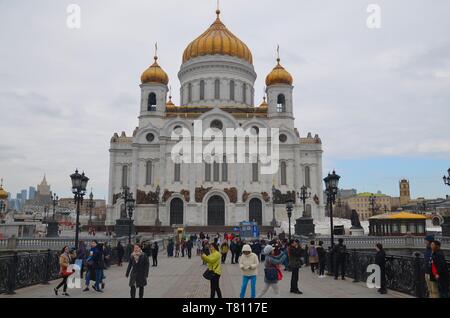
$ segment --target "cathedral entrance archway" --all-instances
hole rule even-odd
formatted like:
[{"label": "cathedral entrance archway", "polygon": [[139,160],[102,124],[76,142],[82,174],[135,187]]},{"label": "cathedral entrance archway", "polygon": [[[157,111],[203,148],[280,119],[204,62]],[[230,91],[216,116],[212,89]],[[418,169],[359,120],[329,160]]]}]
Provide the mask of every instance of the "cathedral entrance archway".
[{"label": "cathedral entrance archway", "polygon": [[171,201],[170,206],[170,225],[182,225],[184,224],[183,215],[184,206],[183,201],[179,198],[175,198]]},{"label": "cathedral entrance archway", "polygon": [[216,195],[211,197],[208,201],[208,226],[225,226],[225,204],[224,199],[220,196]]},{"label": "cathedral entrance archway", "polygon": [[254,221],[258,223],[258,225],[262,226],[262,204],[261,200],[257,198],[254,198],[250,200],[249,205],[249,220],[250,222]]}]

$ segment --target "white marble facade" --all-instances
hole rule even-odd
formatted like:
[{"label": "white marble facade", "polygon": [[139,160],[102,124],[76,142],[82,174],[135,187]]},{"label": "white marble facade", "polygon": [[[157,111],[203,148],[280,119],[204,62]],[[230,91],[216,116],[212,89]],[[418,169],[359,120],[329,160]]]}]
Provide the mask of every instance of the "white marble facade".
[{"label": "white marble facade", "polygon": [[[307,133],[300,134],[294,125],[293,108],[293,86],[285,83],[276,83],[266,87],[268,109],[262,114],[254,115],[247,110],[254,108],[254,84],[257,76],[251,62],[238,57],[226,54],[205,55],[192,58],[182,64],[178,76],[181,84],[180,95],[181,107],[172,107],[172,113],[168,109],[168,85],[163,82],[145,82],[140,86],[142,92],[138,126],[132,136],[114,134],[110,148],[109,192],[106,225],[113,225],[120,216],[123,202],[118,196],[124,184],[128,185],[135,198],[138,191],[147,193],[155,191],[158,184],[162,188],[159,207],[160,219],[163,226],[177,225],[192,226],[224,225],[233,227],[259,213],[263,225],[270,225],[273,217],[272,185],[283,193],[290,191],[300,191],[300,186],[307,185],[312,196],[307,202],[313,218],[317,220],[324,218],[324,203],[322,187],[322,146],[320,138]],[[194,120],[202,120],[203,129],[208,129],[213,121],[220,121],[224,128],[278,128],[287,139],[280,143],[280,166],[286,166],[273,175],[254,174],[253,164],[224,164],[211,165],[209,179],[204,163],[184,163],[178,168],[171,158],[171,148],[177,142],[170,139],[173,130],[179,126],[193,131]],[[133,218],[137,227],[155,226],[156,204],[138,202]],[[281,221],[287,220],[285,204],[276,204],[276,220]],[[210,202],[212,197],[216,203],[223,199],[224,209],[217,212],[224,215],[212,221],[213,210],[218,207]],[[196,202],[196,188],[211,188],[202,198],[201,202]],[[303,205],[297,197],[293,218],[301,217]],[[235,188],[238,193],[233,201],[224,190]],[[149,105],[149,94],[156,94],[156,105]],[[188,113],[187,109],[199,106],[201,113]],[[282,93],[285,100],[281,111],[278,97]],[[162,200],[165,190],[171,192]],[[184,194],[189,191],[189,201]]]}]

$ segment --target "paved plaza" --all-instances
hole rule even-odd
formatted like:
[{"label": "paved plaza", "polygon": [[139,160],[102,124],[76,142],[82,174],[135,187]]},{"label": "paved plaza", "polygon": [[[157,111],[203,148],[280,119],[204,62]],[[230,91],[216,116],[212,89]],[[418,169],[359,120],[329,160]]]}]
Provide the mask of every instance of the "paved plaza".
[{"label": "paved plaza", "polygon": [[[161,254],[158,267],[150,267],[150,273],[147,287],[145,291],[145,298],[209,298],[209,282],[204,279],[202,275],[206,268],[198,256],[194,256],[192,259],[184,258],[168,258]],[[280,283],[280,297],[285,298],[404,298],[411,296],[392,291],[385,295],[380,295],[374,290],[368,289],[364,283],[353,283],[351,279],[341,280],[335,280],[331,277],[319,278],[311,272],[309,267],[300,269],[300,289],[305,293],[301,295],[289,294],[291,273],[286,271],[283,279]],[[128,280],[125,276],[126,264],[122,267],[113,266],[105,272],[106,278],[105,293],[99,293],[92,290],[88,292],[83,292],[79,289],[68,289],[71,298],[129,298]],[[223,274],[219,282],[224,298],[235,298],[239,297],[242,276],[239,269],[239,265],[230,264],[230,257],[222,268]],[[37,298],[62,298],[66,296],[54,296],[53,289],[59,281],[54,281],[47,285],[37,285],[17,290],[15,295],[0,295],[0,298],[16,297]],[[257,285],[257,293],[263,288],[264,269],[261,263]],[[274,297],[271,288],[265,297]],[[247,291],[249,296],[250,284]]]}]

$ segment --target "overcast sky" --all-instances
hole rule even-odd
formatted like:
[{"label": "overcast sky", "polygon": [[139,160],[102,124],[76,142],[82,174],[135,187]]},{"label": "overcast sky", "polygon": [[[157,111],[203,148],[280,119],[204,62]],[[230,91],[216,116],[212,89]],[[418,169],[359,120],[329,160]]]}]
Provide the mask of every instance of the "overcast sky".
[{"label": "overcast sky", "polygon": [[[281,48],[282,63],[294,76],[296,124],[303,136],[310,132],[321,135],[324,148],[324,173],[334,168],[342,176],[342,187],[374,192],[378,190],[398,196],[398,180],[403,177],[410,178],[413,196],[441,197],[450,192],[443,186],[442,175],[450,166],[450,0],[400,0],[328,0],[221,0],[222,22],[251,49],[258,78],[255,87],[257,104],[261,101],[265,77],[275,64],[277,43]],[[15,193],[39,182],[45,173],[52,189],[62,196],[70,195],[70,175],[76,167],[85,170],[96,195],[101,198],[107,196],[110,139],[114,132],[126,131],[129,136],[137,125],[140,95],[139,82],[141,73],[152,63],[154,42],[158,41],[160,64],[169,75],[175,102],[179,101],[179,82],[177,76],[184,48],[214,21],[216,0],[70,0],[0,0],[0,174],[8,191]],[[81,6],[81,30],[66,28],[67,7],[71,2]],[[381,29],[369,29],[366,24],[368,6],[371,2],[381,5]]]}]

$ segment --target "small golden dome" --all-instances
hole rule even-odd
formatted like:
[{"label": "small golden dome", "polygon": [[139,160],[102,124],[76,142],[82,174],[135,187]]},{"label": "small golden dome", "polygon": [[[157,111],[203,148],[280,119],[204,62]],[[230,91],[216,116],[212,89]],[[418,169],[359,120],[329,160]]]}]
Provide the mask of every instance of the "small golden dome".
[{"label": "small golden dome", "polygon": [[262,108],[268,108],[268,105],[266,101],[266,97],[264,95],[263,100],[263,101],[259,107]]},{"label": "small golden dome", "polygon": [[166,104],[166,108],[174,108],[176,107],[174,103],[172,101],[172,96],[169,96],[169,100]]},{"label": "small golden dome", "polygon": [[1,182],[0,185],[0,200],[4,200],[8,199],[8,194],[3,188],[3,182]]},{"label": "small golden dome", "polygon": [[146,70],[144,72],[141,77],[141,80],[142,84],[149,83],[158,83],[166,85],[168,84],[169,80],[168,76],[165,72],[159,65],[157,62],[158,57],[156,55],[154,58],[155,62]]},{"label": "small golden dome", "polygon": [[216,10],[217,17],[214,23],[201,35],[189,44],[185,50],[183,56],[183,63],[184,63],[195,57],[209,55],[226,55],[239,58],[244,60],[251,64],[253,63],[253,60],[251,52],[247,45],[230,32],[220,20],[220,10]]},{"label": "small golden dome", "polygon": [[277,84],[283,84],[292,85],[293,83],[293,78],[289,72],[285,70],[285,69],[280,63],[280,58],[278,58],[277,61],[278,62],[274,69],[270,72],[266,78],[266,86],[269,86]]}]

